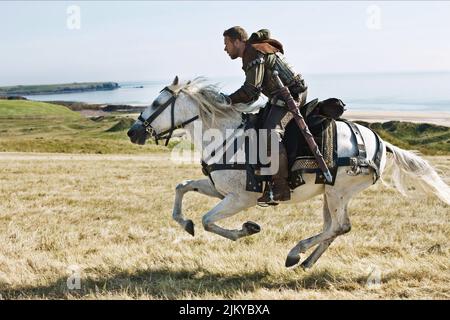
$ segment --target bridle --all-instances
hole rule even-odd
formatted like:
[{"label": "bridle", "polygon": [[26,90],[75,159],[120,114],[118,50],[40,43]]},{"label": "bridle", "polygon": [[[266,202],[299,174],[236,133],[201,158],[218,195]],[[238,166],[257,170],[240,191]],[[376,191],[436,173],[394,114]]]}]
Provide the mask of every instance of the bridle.
[{"label": "bridle", "polygon": [[[188,124],[198,119],[199,117],[198,115],[191,118],[185,121],[180,124],[175,126],[174,111],[175,103],[178,96],[178,92],[173,91],[168,87],[164,87],[160,92],[166,91],[171,94],[171,98],[163,104],[157,107],[157,109],[151,114],[149,118],[145,120],[142,116],[142,112],[138,118],[142,123],[147,133],[155,138],[155,142],[158,146],[160,139],[166,139],[165,146],[167,146],[174,130],[182,128]],[[170,104],[171,108],[171,125],[170,129],[164,131],[156,134],[156,130],[150,125]]]}]

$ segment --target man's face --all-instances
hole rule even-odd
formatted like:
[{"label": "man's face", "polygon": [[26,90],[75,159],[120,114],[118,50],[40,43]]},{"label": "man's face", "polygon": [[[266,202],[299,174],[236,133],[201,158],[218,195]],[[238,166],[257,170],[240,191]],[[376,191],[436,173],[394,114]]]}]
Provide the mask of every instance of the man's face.
[{"label": "man's face", "polygon": [[237,45],[239,40],[233,40],[227,36],[224,37],[224,42],[225,46],[224,51],[226,51],[230,57],[233,60],[239,57],[239,51]]}]

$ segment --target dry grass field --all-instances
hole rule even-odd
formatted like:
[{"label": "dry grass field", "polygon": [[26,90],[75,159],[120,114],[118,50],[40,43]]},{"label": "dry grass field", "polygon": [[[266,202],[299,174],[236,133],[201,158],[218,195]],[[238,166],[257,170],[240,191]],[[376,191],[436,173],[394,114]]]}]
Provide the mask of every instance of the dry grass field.
[{"label": "dry grass field", "polygon": [[[284,264],[287,253],[297,242],[320,231],[322,223],[321,197],[296,205],[271,208],[255,208],[239,214],[225,222],[223,226],[236,227],[249,220],[260,223],[262,232],[234,243],[201,229],[201,217],[217,200],[193,193],[185,195],[184,212],[196,222],[196,237],[191,237],[171,219],[175,185],[181,180],[202,177],[199,165],[173,164],[168,159],[168,154],[134,155],[95,155],[0,153],[0,295],[5,299],[239,299],[450,299],[449,207],[433,198],[408,199],[379,182],[353,199],[349,208],[353,228],[350,233],[339,237],[311,270],[285,269]],[[450,185],[450,156],[426,158],[446,176],[445,181]],[[69,289],[66,282],[80,278],[80,287]]]}]

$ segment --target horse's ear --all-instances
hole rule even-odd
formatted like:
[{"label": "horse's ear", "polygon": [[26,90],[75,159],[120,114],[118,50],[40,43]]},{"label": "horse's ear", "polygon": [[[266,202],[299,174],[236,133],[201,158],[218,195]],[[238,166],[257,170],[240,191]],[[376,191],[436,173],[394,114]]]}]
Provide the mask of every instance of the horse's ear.
[{"label": "horse's ear", "polygon": [[179,80],[177,75],[173,81],[172,85],[178,85],[179,81]]}]

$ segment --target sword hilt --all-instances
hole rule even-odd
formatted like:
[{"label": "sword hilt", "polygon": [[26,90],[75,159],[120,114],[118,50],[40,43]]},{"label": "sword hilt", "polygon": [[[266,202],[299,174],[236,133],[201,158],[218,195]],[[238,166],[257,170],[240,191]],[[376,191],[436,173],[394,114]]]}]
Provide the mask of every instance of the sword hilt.
[{"label": "sword hilt", "polygon": [[[272,74],[274,80],[278,88],[278,92],[283,99],[284,99],[287,104],[287,107],[289,111],[296,114],[301,117],[298,107],[296,103],[293,99],[290,93],[288,88],[284,85],[279,76],[279,72],[275,70]],[[288,100],[292,100],[290,104]]]}]

